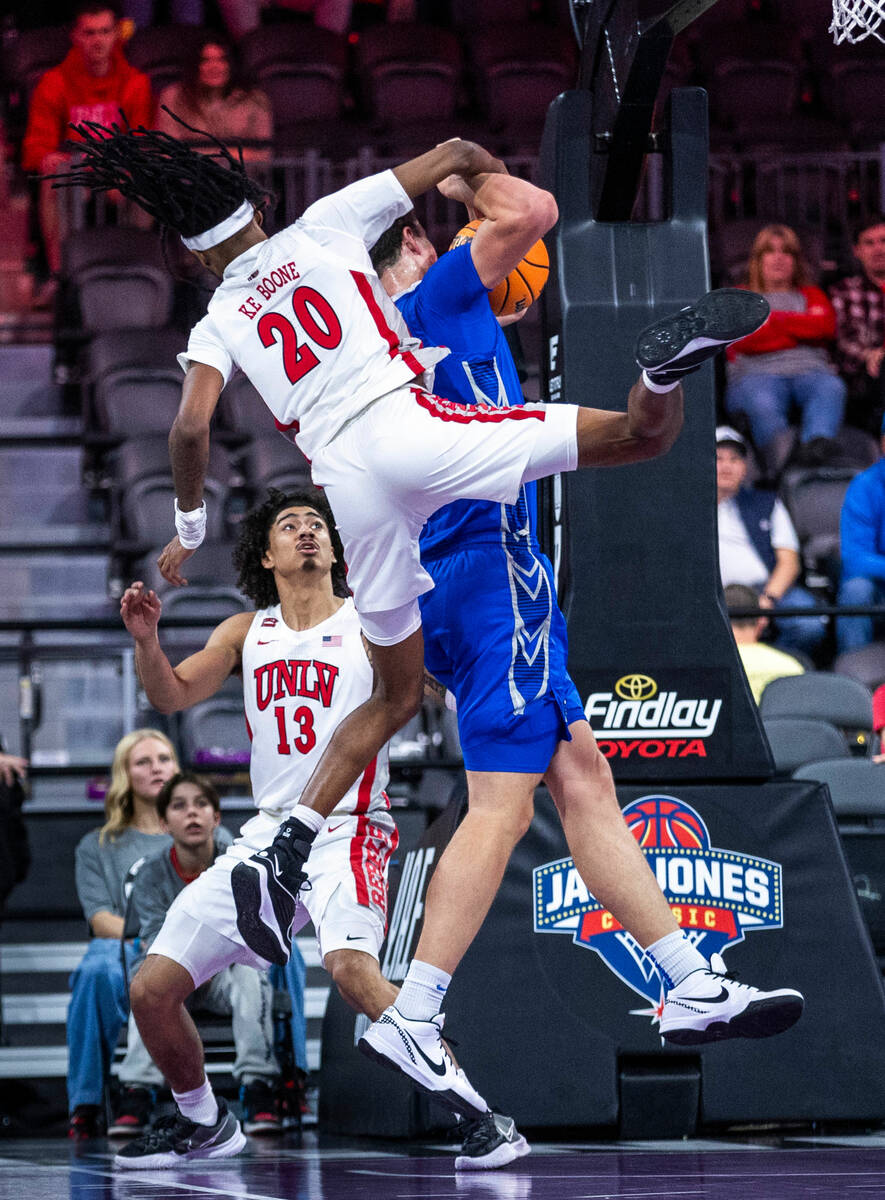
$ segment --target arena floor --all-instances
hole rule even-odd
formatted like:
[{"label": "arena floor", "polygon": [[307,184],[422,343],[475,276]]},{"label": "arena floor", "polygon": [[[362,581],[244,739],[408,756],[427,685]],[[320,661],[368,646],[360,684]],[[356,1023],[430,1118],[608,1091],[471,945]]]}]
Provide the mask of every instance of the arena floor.
[{"label": "arena floor", "polygon": [[252,1139],[247,1153],[219,1163],[162,1172],[115,1171],[111,1166],[112,1148],[100,1141],[80,1149],[63,1140],[0,1141],[0,1200],[168,1200],[223,1196],[246,1200],[445,1200],[449,1197],[502,1200],[635,1200],[639,1198],[709,1200],[834,1200],[847,1197],[885,1198],[885,1133],[849,1136],[819,1137],[807,1136],[661,1142],[585,1143],[533,1143],[533,1152],[513,1169],[476,1173],[453,1172],[453,1148],[435,1144],[369,1143],[292,1136],[273,1145]]}]

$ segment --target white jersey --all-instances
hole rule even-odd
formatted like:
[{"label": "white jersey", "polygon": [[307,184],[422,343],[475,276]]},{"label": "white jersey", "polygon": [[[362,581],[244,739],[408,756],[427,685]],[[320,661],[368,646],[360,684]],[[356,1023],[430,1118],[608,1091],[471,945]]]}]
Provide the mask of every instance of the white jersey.
[{"label": "white jersey", "polygon": [[[308,630],[294,631],[284,623],[279,605],[256,612],[243,644],[242,665],[245,712],[251,743],[250,769],[254,802],[259,809],[280,820],[299,800],[305,786],[336,728],[351,711],[370,698],[374,676],[362,639],[359,619],[352,600],[348,599],[335,614]],[[335,808],[335,815],[364,814],[390,808],[385,789],[389,776],[386,744]]]},{"label": "white jersey", "polygon": [[209,303],[207,315],[192,329],[186,353],[178,358],[185,371],[190,361],[217,367],[226,383],[236,366],[244,372],[269,407],[280,430],[293,438],[309,460],[351,419],[377,398],[421,376],[449,351],[424,347],[410,336],[396,306],[387,297],[372,266],[368,251],[392,222],[412,209],[412,202],[391,170],[366,178],[316,202],[294,224],[238,256],[226,267],[222,280]]}]

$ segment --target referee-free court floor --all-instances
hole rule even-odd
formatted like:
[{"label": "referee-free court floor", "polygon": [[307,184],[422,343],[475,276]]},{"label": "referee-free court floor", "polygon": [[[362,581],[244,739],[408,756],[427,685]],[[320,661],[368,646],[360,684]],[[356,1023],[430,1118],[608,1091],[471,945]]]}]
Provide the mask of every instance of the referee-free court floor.
[{"label": "referee-free court floor", "polygon": [[63,1140],[0,1140],[0,1200],[182,1200],[231,1196],[245,1200],[445,1200],[450,1197],[480,1200],[636,1200],[640,1198],[708,1200],[833,1200],[885,1198],[885,1133],[824,1137],[804,1136],[668,1142],[566,1143],[533,1142],[533,1152],[509,1170],[455,1174],[453,1148],[438,1144],[328,1141],[310,1133],[263,1143],[251,1138],[249,1149],[236,1159],[166,1171],[115,1171],[110,1163],[114,1148],[101,1141],[78,1147]]}]

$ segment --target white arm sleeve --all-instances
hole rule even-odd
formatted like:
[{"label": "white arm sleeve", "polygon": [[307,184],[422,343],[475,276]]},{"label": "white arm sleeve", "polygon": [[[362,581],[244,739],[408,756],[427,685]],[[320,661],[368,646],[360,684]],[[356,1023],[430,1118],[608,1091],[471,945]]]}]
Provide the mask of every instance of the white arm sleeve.
[{"label": "white arm sleeve", "polygon": [[302,215],[300,223],[311,227],[310,232],[316,237],[315,230],[325,228],[350,234],[360,240],[368,250],[398,217],[405,215],[413,208],[413,202],[390,169],[360,180],[315,202]]},{"label": "white arm sleeve", "polygon": [[178,355],[177,360],[183,371],[187,372],[190,363],[202,363],[216,368],[222,375],[225,385],[233,372],[235,364],[210,317],[206,315],[193,328],[190,335],[186,352]]}]

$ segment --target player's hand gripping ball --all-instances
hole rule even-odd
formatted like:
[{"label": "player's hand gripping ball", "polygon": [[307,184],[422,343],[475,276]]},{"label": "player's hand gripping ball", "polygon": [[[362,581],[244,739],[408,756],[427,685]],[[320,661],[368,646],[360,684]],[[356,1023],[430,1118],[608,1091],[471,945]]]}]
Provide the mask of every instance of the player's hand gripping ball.
[{"label": "player's hand gripping ball", "polygon": [[[489,293],[489,300],[493,313],[497,317],[519,314],[529,307],[539,296],[547,280],[549,272],[549,257],[543,240],[538,240],[512,272]],[[471,241],[482,221],[477,219],[464,226],[453,238],[450,249]]]}]

